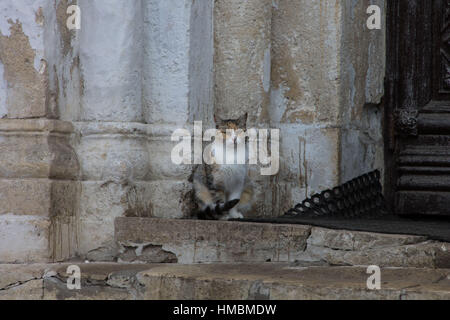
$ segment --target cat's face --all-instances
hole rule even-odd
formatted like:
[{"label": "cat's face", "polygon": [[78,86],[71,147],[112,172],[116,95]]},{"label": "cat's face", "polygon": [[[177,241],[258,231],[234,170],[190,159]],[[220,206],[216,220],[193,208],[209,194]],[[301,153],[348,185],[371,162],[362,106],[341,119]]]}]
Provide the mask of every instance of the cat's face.
[{"label": "cat's face", "polygon": [[243,131],[233,122],[229,122],[224,126],[218,127],[218,129],[222,134],[223,140],[224,140],[226,144],[234,144],[242,142],[242,134],[239,134]]},{"label": "cat's face", "polygon": [[228,144],[237,144],[245,142],[245,135],[247,114],[243,115],[245,116],[239,118],[235,120],[216,120],[216,127],[222,134],[224,141]]}]

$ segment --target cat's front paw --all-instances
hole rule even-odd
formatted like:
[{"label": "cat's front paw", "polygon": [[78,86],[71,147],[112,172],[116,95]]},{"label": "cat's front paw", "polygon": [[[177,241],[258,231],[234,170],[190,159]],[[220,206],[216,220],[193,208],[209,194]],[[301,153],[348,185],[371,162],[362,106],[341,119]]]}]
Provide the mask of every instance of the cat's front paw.
[{"label": "cat's front paw", "polygon": [[233,219],[243,219],[244,217],[241,213],[237,211],[238,212],[231,212],[219,218],[219,220],[225,221]]},{"label": "cat's front paw", "polygon": [[242,213],[238,213],[235,218],[236,219],[243,219],[244,217]]},{"label": "cat's front paw", "polygon": [[243,219],[244,217],[239,211],[235,210],[231,210],[228,216],[229,216],[229,219]]}]

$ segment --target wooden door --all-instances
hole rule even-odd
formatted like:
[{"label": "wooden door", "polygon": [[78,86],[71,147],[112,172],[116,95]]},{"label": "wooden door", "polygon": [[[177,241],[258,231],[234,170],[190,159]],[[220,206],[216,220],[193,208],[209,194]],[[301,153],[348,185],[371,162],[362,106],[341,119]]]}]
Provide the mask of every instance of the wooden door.
[{"label": "wooden door", "polygon": [[401,214],[450,215],[450,0],[389,0],[387,18],[387,66],[386,89],[386,138],[387,172],[386,179],[388,184],[387,197],[396,213]]}]

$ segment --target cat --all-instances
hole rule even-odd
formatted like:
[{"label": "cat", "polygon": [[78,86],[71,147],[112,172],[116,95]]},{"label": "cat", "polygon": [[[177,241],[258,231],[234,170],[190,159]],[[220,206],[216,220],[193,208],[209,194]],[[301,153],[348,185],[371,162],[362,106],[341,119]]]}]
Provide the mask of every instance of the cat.
[{"label": "cat", "polygon": [[[246,155],[246,139],[245,135],[241,134],[239,130],[245,130],[246,126],[247,114],[235,120],[222,120],[215,118],[216,128],[221,132],[224,142],[223,149],[211,147],[211,164],[198,165],[194,170],[193,179],[193,184],[196,201],[199,209],[197,212],[197,218],[202,219],[227,220],[232,219],[240,219],[244,217],[242,212],[250,209],[253,199],[253,189],[248,178],[248,163]],[[245,144],[245,148],[235,151],[235,157],[241,156],[245,160],[245,164],[223,164],[217,163],[219,158],[223,159],[224,151],[228,148],[234,149],[234,145]]]}]

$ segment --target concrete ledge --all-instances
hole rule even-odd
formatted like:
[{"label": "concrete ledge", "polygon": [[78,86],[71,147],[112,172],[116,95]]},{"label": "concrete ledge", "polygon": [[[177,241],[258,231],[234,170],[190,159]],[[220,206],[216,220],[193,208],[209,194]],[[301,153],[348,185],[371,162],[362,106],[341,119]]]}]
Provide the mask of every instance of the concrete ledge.
[{"label": "concrete ledge", "polygon": [[[366,285],[368,277],[365,267],[334,267],[310,266],[304,264],[271,263],[249,264],[197,264],[193,265],[155,264],[83,263],[72,262],[64,264],[4,265],[0,265],[0,299],[67,300],[75,299],[86,300],[96,299],[137,300],[180,299],[234,299],[241,300],[315,299],[339,300],[344,299],[384,299],[388,300],[407,299],[450,299],[450,269],[381,268],[381,290],[369,290]],[[67,267],[72,264],[79,265],[81,272],[81,290],[69,290],[66,285],[68,276]]]},{"label": "concrete ledge", "polygon": [[169,256],[176,258],[175,262],[186,264],[194,263],[239,262],[283,262],[306,261],[323,262],[330,265],[350,266],[369,265],[400,267],[450,268],[450,244],[432,241],[420,236],[398,235],[328,229],[301,225],[291,225],[212,221],[120,217],[115,220],[115,238],[120,250],[118,255],[119,261],[152,263],[167,262]]},{"label": "concrete ledge", "polygon": [[[296,225],[284,225],[249,223],[241,223],[221,221],[209,221],[145,218],[119,218],[115,220],[115,238],[121,249],[119,259],[130,261],[130,251],[134,251],[139,254],[133,256],[133,260],[139,260],[140,252],[147,247],[158,246],[164,251],[175,255],[178,263],[221,262],[281,262],[294,261],[300,258],[306,247],[306,241],[310,233],[311,227]],[[144,262],[162,262],[146,256]]]}]

